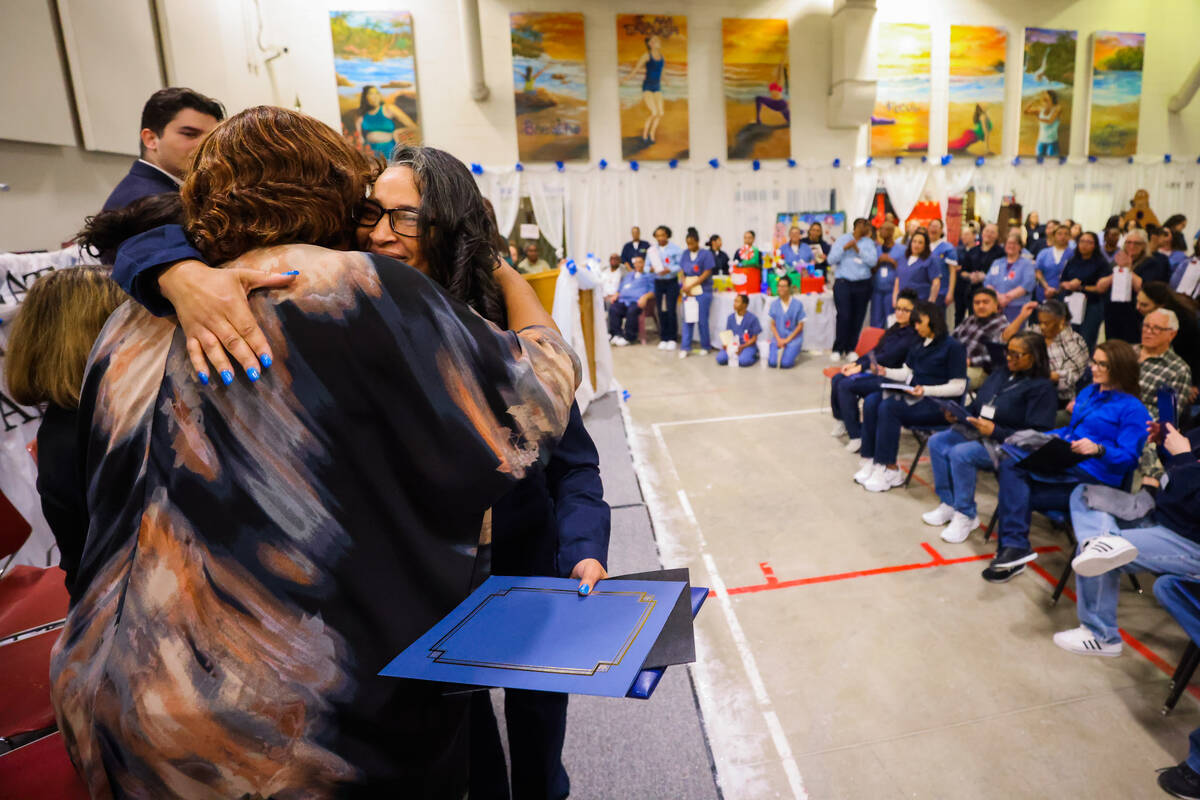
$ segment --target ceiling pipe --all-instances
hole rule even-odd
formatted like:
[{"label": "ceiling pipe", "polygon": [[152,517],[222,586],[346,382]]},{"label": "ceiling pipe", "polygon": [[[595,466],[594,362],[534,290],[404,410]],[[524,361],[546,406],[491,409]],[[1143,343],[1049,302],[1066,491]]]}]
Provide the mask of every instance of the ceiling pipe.
[{"label": "ceiling pipe", "polygon": [[1180,112],[1190,103],[1200,86],[1200,61],[1198,61],[1177,93],[1170,98],[1168,105],[1169,110],[1174,113]]},{"label": "ceiling pipe", "polygon": [[484,79],[481,32],[478,0],[459,0],[459,5],[463,39],[466,52],[466,66],[472,99],[478,102],[486,101],[490,95],[490,91]]}]

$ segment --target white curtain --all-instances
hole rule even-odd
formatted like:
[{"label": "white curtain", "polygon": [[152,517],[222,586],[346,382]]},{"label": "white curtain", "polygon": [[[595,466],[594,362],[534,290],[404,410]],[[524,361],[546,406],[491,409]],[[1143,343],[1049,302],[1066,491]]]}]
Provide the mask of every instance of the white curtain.
[{"label": "white curtain", "polygon": [[521,173],[509,168],[505,170],[490,169],[475,177],[481,192],[492,203],[497,219],[497,223],[500,233],[507,238],[515,225],[519,210],[519,204],[521,195],[520,186]]},{"label": "white curtain", "polygon": [[972,185],[975,175],[975,167],[971,165],[953,165],[942,169],[935,169],[930,172],[929,188],[932,199],[939,203],[944,213],[948,206],[948,198],[953,197],[962,197]]},{"label": "white curtain", "polygon": [[899,165],[882,171],[883,181],[893,208],[899,220],[906,220],[920,199],[930,173],[929,166],[922,164]]},{"label": "white curtain", "polygon": [[565,195],[566,191],[562,173],[554,171],[528,174],[525,179],[525,183],[540,232],[554,249],[557,256],[561,258],[564,252]]}]

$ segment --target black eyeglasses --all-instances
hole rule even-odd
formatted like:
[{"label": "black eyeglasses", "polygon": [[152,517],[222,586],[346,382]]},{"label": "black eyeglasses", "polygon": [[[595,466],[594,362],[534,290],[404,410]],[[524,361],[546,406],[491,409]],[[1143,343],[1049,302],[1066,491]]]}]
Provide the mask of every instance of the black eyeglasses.
[{"label": "black eyeglasses", "polygon": [[396,235],[408,238],[417,238],[419,234],[419,213],[408,207],[385,209],[376,201],[367,199],[363,201],[355,210],[353,214],[353,219],[359,227],[375,227],[385,214],[388,216],[389,226]]},{"label": "black eyeglasses", "polygon": [[1015,360],[1019,359],[1026,355],[1030,354],[1019,351],[1011,349],[1006,349],[1006,358]]}]

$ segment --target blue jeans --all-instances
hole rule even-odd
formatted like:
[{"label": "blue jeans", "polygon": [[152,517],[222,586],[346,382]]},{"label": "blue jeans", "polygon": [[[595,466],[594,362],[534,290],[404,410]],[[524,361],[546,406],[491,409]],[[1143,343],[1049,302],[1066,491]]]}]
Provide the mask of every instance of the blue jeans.
[{"label": "blue jeans", "polygon": [[930,398],[924,398],[910,406],[903,397],[884,397],[883,392],[878,392],[865,399],[863,410],[863,431],[860,457],[871,458],[875,463],[887,466],[896,463],[902,427],[920,427],[945,425],[945,415]]},{"label": "blue jeans", "polygon": [[[1175,575],[1165,575],[1154,582],[1153,592],[1163,606],[1175,619],[1194,642],[1200,642],[1200,586],[1194,582]],[[1189,753],[1185,763],[1194,771],[1200,772],[1200,727],[1189,734]]]},{"label": "blue jeans", "polygon": [[1176,575],[1200,581],[1200,544],[1179,535],[1147,518],[1130,522],[1117,520],[1109,513],[1088,508],[1081,485],[1070,496],[1071,519],[1079,542],[1101,535],[1116,535],[1125,538],[1138,548],[1138,556],[1133,562],[1095,577],[1076,576],[1077,608],[1080,622],[1092,631],[1103,643],[1120,642],[1117,620],[1117,612],[1120,576],[1125,573],[1148,572],[1163,575]]},{"label": "blue jeans", "polygon": [[871,297],[869,322],[870,326],[883,329],[887,329],[887,318],[893,311],[891,287],[886,290],[875,289]]},{"label": "blue jeans", "polygon": [[[757,344],[747,347],[739,354],[738,359],[740,366],[747,367],[753,365],[759,357]],[[716,353],[716,363],[723,366],[729,364],[729,358],[726,350],[722,349]]]},{"label": "blue jeans", "polygon": [[611,336],[621,336],[632,343],[638,340],[639,322],[642,311],[636,301],[628,302],[617,300],[610,305],[608,312],[608,331]]},{"label": "blue jeans", "polygon": [[1023,550],[1030,549],[1029,534],[1032,510],[1067,512],[1072,490],[1081,483],[1097,484],[1098,480],[1076,465],[1066,472],[1053,475],[1035,474],[1015,465],[1029,453],[1018,448],[1006,446],[1004,450],[1011,457],[1001,458],[998,473],[998,535],[1000,548],[1013,547]]},{"label": "blue jeans", "polygon": [[774,340],[769,343],[768,363],[769,368],[779,366],[785,369],[792,368],[802,349],[803,339],[802,333],[782,348],[782,364],[779,360],[780,352],[778,346]]},{"label": "blue jeans", "polygon": [[654,285],[654,291],[660,329],[660,341],[676,341],[678,337],[678,317],[677,306],[680,289],[680,284],[676,276],[665,279],[656,279]]},{"label": "blue jeans", "polygon": [[880,385],[887,381],[885,377],[860,373],[855,376],[834,375],[831,381],[831,404],[833,417],[843,422],[850,438],[857,439],[862,438],[862,425],[860,421],[859,404],[860,399],[879,392]]},{"label": "blue jeans", "polygon": [[975,494],[977,470],[993,471],[993,464],[982,441],[968,438],[957,430],[949,429],[935,434],[930,438],[928,445],[936,492],[941,502],[972,519],[977,517]]},{"label": "blue jeans", "polygon": [[1059,145],[1057,141],[1053,142],[1038,142],[1036,146],[1036,156],[1059,156]]},{"label": "blue jeans", "polygon": [[702,351],[707,351],[711,349],[710,334],[708,323],[710,310],[714,296],[710,293],[705,293],[695,297],[699,305],[699,315],[697,323],[682,323],[682,335],[681,346],[684,351],[691,349],[695,328],[699,328],[699,338]]}]

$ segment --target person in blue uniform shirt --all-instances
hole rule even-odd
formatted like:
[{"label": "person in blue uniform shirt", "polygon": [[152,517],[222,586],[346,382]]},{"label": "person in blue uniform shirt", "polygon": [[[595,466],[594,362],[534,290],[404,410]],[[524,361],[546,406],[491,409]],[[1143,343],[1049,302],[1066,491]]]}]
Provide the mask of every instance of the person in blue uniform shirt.
[{"label": "person in blue uniform shirt", "polygon": [[719,365],[728,365],[730,356],[728,348],[734,349],[740,366],[747,367],[753,365],[758,359],[757,339],[762,332],[761,324],[755,315],[748,311],[748,298],[744,295],[737,295],[734,299],[734,310],[727,319],[726,328],[732,335],[732,343],[726,348],[721,349],[716,355],[716,360]]},{"label": "person in blue uniform shirt", "polygon": [[872,291],[872,268],[877,264],[878,250],[872,238],[872,227],[864,217],[854,220],[852,232],[840,236],[830,250],[827,259],[836,271],[833,290],[836,315],[835,328],[835,339],[832,349],[831,360],[838,361],[854,351],[860,331],[865,320]]},{"label": "person in blue uniform shirt", "polygon": [[930,241],[930,250],[938,265],[941,277],[936,302],[943,307],[947,305],[947,299],[954,300],[959,263],[956,247],[944,238],[944,223],[939,219],[934,219],[929,224],[928,229]]},{"label": "person in blue uniform shirt", "polygon": [[801,300],[793,295],[791,280],[786,276],[780,276],[777,281],[778,295],[770,304],[769,309],[770,340],[769,344],[768,367],[792,368],[802,349],[805,312]]},{"label": "person in blue uniform shirt", "polygon": [[[698,327],[701,350],[706,353],[711,350],[709,314],[713,299],[713,281],[714,261],[711,249],[700,249],[699,232],[693,227],[689,227],[685,239],[686,247],[680,257],[681,291],[684,298],[684,319],[682,323],[682,336],[679,358],[686,358],[691,348],[695,331]],[[698,304],[698,320],[694,323],[687,322],[687,304],[693,301]]]},{"label": "person in blue uniform shirt", "polygon": [[1037,285],[1035,299],[1039,301],[1056,297],[1059,293],[1062,272],[1074,251],[1069,228],[1060,224],[1053,231],[1049,244],[1037,254],[1034,262]]},{"label": "person in blue uniform shirt", "polygon": [[801,271],[802,266],[810,265],[814,263],[813,253],[810,245],[803,240],[801,229],[797,226],[792,226],[789,230],[789,241],[780,247],[779,254],[790,270]]},{"label": "person in blue uniform shirt", "polygon": [[194,150],[224,117],[224,107],[218,102],[188,88],[170,87],[155,92],[144,105],[141,118],[140,143],[140,156],[133,164],[128,173],[111,192],[103,206],[104,211],[125,207],[142,197],[167,192],[177,192]]},{"label": "person in blue uniform shirt", "polygon": [[1017,318],[1024,303],[1032,295],[1036,285],[1036,277],[1034,263],[1022,255],[1022,247],[1019,231],[1010,231],[1005,243],[1005,257],[997,260],[990,266],[983,284],[995,290],[1001,306],[1010,322]]},{"label": "person in blue uniform shirt", "polygon": [[632,267],[633,260],[634,256],[640,255],[645,256],[646,252],[650,246],[650,242],[640,239],[640,228],[634,225],[631,230],[631,240],[624,244],[620,256],[620,261],[627,269]]},{"label": "person in blue uniform shirt", "polygon": [[619,346],[625,346],[638,340],[640,316],[654,299],[654,277],[645,271],[643,256],[637,255],[633,257],[633,268],[621,277],[617,292],[609,306],[608,328],[612,344]]},{"label": "person in blue uniform shirt", "polygon": [[664,225],[660,225],[654,231],[655,244],[649,247],[646,254],[646,268],[654,277],[654,291],[660,331],[659,349],[672,350],[677,349],[678,329],[678,312],[677,308],[680,288],[679,275],[682,248],[669,240],[672,234],[671,229]]},{"label": "person in blue uniform shirt", "polygon": [[878,248],[879,252],[873,278],[873,289],[870,308],[870,326],[883,329],[887,327],[887,319],[893,312],[893,289],[896,279],[898,265],[904,260],[906,248],[905,244],[895,241],[896,225],[890,222],[886,222],[880,227]]},{"label": "person in blue uniform shirt", "polygon": [[894,303],[899,292],[905,289],[913,289],[921,300],[936,302],[940,290],[942,269],[937,258],[931,254],[928,236],[924,230],[919,229],[910,236],[905,252],[897,264],[896,278],[892,290]]}]

